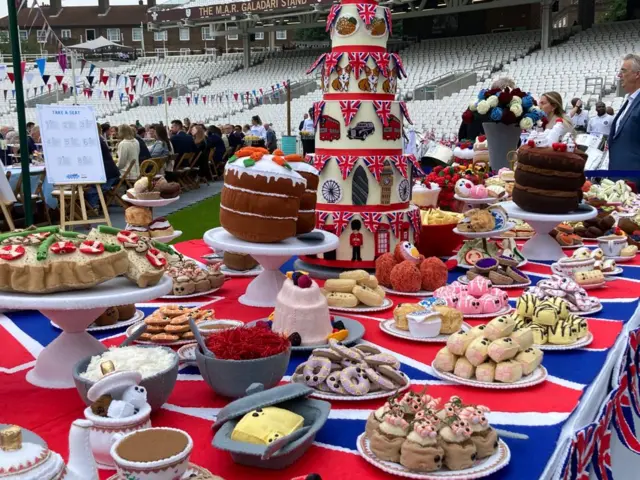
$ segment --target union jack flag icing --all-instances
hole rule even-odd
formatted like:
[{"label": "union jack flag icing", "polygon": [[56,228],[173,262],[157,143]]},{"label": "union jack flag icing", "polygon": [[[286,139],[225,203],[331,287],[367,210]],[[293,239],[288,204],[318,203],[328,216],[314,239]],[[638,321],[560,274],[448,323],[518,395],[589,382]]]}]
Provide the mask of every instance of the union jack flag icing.
[{"label": "union jack flag icing", "polygon": [[326,102],[324,101],[320,101],[318,102],[314,102],[313,108],[314,120],[314,127],[317,127],[317,125],[319,121],[323,111],[325,107]]},{"label": "union jack flag icing", "polygon": [[342,6],[339,4],[336,4],[332,5],[329,12],[327,16],[326,26],[325,31],[328,32],[331,28],[336,18],[340,12]]},{"label": "union jack flag icing", "polygon": [[339,52],[330,52],[325,55],[325,75],[330,75],[335,69],[339,62],[342,57],[343,53]]},{"label": "union jack flag icing", "polygon": [[413,124],[413,122],[410,117],[409,115],[408,108],[405,101],[400,101],[399,104],[401,111],[404,117],[410,123],[408,124]]},{"label": "union jack flag icing", "polygon": [[407,178],[407,169],[408,165],[407,158],[403,155],[395,155],[390,157],[391,160],[401,175],[405,178]]},{"label": "union jack flag icing", "polygon": [[373,4],[357,4],[357,8],[359,15],[365,23],[366,25],[370,25],[374,18],[375,18],[377,5]]},{"label": "union jack flag icing", "polygon": [[399,238],[404,224],[405,223],[404,218],[404,212],[399,212],[387,213],[386,215],[390,225],[393,233],[396,238]]},{"label": "union jack flag icing", "polygon": [[388,31],[390,37],[392,34],[392,17],[391,10],[387,8],[388,9],[384,9],[384,16]]},{"label": "union jack flag icing", "polygon": [[345,124],[345,126],[349,126],[351,122],[358,112],[361,104],[361,100],[347,100],[345,101],[341,101],[339,102],[341,110]]},{"label": "union jack flag icing", "polygon": [[407,157],[417,171],[421,173],[424,173],[421,166],[419,161],[414,154],[408,154]]},{"label": "union jack flag icing", "polygon": [[342,179],[346,180],[354,167],[356,162],[359,158],[358,156],[344,155],[335,157],[342,175]]},{"label": "union jack flag icing", "polygon": [[390,120],[391,112],[391,107],[392,101],[383,101],[377,100],[373,102],[374,108],[377,115],[380,120],[384,126],[388,126]]},{"label": "union jack flag icing", "polygon": [[332,212],[333,224],[335,227],[335,235],[340,236],[345,229],[349,223],[354,214],[350,212],[340,211],[342,212]]},{"label": "union jack flag icing", "polygon": [[313,166],[320,172],[322,171],[327,162],[331,157],[327,154],[315,154],[313,162]]},{"label": "union jack flag icing", "polygon": [[366,228],[372,233],[376,233],[382,223],[382,214],[380,213],[362,212],[359,214]]},{"label": "union jack flag icing", "polygon": [[397,67],[398,71],[398,78],[407,77],[405,69],[402,61],[398,53],[391,53],[390,56],[394,59],[396,67]]},{"label": "union jack flag icing", "polygon": [[365,164],[378,183],[380,182],[381,175],[383,170],[385,166],[385,155],[376,155],[374,156],[370,156],[364,157]]},{"label": "union jack flag icing", "polygon": [[316,213],[316,224],[317,228],[322,229],[323,229],[330,214],[330,212],[325,212],[317,210]]},{"label": "union jack flag icing", "polygon": [[388,76],[388,71],[389,67],[390,55],[387,53],[376,52],[369,54],[379,68],[381,74],[386,77]]},{"label": "union jack flag icing", "polygon": [[348,58],[356,79],[359,79],[367,64],[367,61],[369,57],[369,54],[364,52],[348,52]]},{"label": "union jack flag icing", "polygon": [[306,72],[306,74],[311,74],[313,71],[317,69],[320,64],[324,61],[327,54],[325,53],[324,53],[319,56],[309,68]]}]

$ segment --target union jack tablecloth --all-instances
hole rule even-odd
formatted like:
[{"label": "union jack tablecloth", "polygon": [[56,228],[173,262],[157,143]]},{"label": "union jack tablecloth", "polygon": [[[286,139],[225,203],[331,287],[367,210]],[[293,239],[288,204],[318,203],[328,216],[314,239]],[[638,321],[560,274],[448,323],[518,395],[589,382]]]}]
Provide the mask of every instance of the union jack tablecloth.
[{"label": "union jack tablecloth", "polygon": [[[528,435],[528,440],[506,439],[512,454],[510,466],[490,478],[521,480],[538,480],[555,449],[563,425],[578,406],[584,391],[602,369],[609,349],[613,346],[624,325],[636,311],[640,294],[640,263],[637,259],[623,266],[625,272],[606,288],[592,291],[603,303],[603,310],[587,321],[595,339],[587,349],[562,352],[545,352],[544,364],[550,375],[545,383],[528,389],[508,391],[486,390],[459,386],[440,380],[433,374],[430,365],[441,345],[416,343],[388,336],[379,329],[379,321],[392,317],[392,310],[368,316],[354,316],[366,326],[365,340],[394,353],[402,363],[401,369],[411,378],[414,391],[428,385],[430,395],[446,398],[455,394],[467,402],[487,405],[491,409],[490,422],[499,428]],[[365,421],[371,410],[381,405],[382,401],[334,402],[328,422],[318,435],[315,444],[302,459],[285,471],[263,471],[234,464],[228,454],[211,447],[211,426],[217,413],[228,401],[218,396],[203,382],[195,366],[182,368],[175,388],[165,407],[151,417],[154,426],[174,426],[188,431],[196,443],[191,460],[228,480],[259,478],[263,480],[284,480],[314,472],[329,480],[360,478],[375,480],[390,477],[359,458],[356,448],[356,438],[364,429]],[[67,457],[67,436],[71,422],[82,415],[83,405],[75,389],[47,390],[34,387],[25,380],[25,375],[39,352],[60,333],[40,314],[32,310],[0,314],[0,423],[14,423],[36,432],[48,442],[51,448]],[[237,299],[245,290],[250,279],[234,278],[212,295],[192,299],[186,304],[215,308],[217,318],[233,318],[250,321],[267,317],[272,309],[239,306]],[[202,241],[188,241],[175,246],[179,251],[195,259],[210,251]],[[530,262],[525,268],[534,283],[551,273],[549,265]],[[124,338],[124,328],[96,335],[107,345],[118,345]],[[288,381],[296,366],[307,358],[293,356],[284,382]],[[163,302],[159,301],[137,305],[148,314]],[[391,296],[394,303],[409,302],[411,298]],[[464,271],[456,269],[449,274],[451,282]],[[523,291],[508,290],[510,297],[515,300]],[[110,476],[105,472],[101,472],[101,479]]]}]

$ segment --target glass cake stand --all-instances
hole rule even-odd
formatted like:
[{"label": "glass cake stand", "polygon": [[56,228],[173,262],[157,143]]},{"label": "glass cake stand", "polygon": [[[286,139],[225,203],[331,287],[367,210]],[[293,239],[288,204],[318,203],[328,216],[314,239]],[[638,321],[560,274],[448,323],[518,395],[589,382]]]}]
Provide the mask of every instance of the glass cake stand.
[{"label": "glass cake stand", "polygon": [[253,243],[238,239],[222,227],[218,227],[207,231],[204,236],[205,243],[213,248],[238,253],[250,254],[264,269],[248,286],[245,294],[238,299],[244,305],[256,307],[274,307],[277,295],[281,288],[286,277],[278,270],[287,260],[293,256],[322,253],[336,249],[339,243],[339,238],[332,233],[316,229],[312,233],[323,234],[323,241],[305,241],[292,237],[277,243]]},{"label": "glass cake stand", "polygon": [[26,378],[31,384],[45,388],[73,388],[75,384],[72,375],[73,366],[90,355],[98,354],[105,351],[106,347],[85,330],[93,322],[109,307],[148,301],[162,296],[172,291],[173,281],[165,274],[157,285],[146,288],[140,288],[124,277],[115,278],[89,289],[53,293],[44,295],[10,292],[0,292],[0,307],[16,310],[37,310],[62,329],[62,333],[41,351],[36,360],[35,367],[27,373]]},{"label": "glass cake stand", "polygon": [[522,249],[522,253],[528,260],[549,261],[556,261],[565,256],[563,250],[556,240],[548,234],[559,224],[565,222],[577,222],[591,219],[597,217],[597,210],[592,206],[585,204],[581,204],[577,210],[563,214],[543,214],[525,211],[516,205],[513,201],[509,201],[501,204],[501,205],[511,218],[520,219],[527,222],[534,230],[535,234],[524,245]]}]

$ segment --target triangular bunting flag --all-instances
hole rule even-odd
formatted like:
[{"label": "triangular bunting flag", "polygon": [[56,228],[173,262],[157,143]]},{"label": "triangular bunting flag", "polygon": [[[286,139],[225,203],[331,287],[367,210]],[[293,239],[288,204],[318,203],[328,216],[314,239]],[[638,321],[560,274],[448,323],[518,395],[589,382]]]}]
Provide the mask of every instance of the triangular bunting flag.
[{"label": "triangular bunting flag", "polygon": [[88,81],[90,86],[92,87],[93,85],[94,77],[90,75],[88,76],[86,76],[87,81]]},{"label": "triangular bunting flag", "polygon": [[66,93],[68,88],[68,85],[65,83],[62,83],[63,93],[67,94]]},{"label": "triangular bunting flag", "polygon": [[104,92],[103,90],[103,94],[106,99],[108,95],[108,92],[105,90]]},{"label": "triangular bunting flag", "polygon": [[345,101],[340,101],[339,103],[345,124],[348,127],[353,119],[357,114],[361,104],[361,101],[357,100],[349,100]]},{"label": "triangular bunting flag", "polygon": [[391,114],[391,101],[374,101],[373,103],[376,113],[378,117],[385,127],[388,126]]},{"label": "triangular bunting flag", "polygon": [[371,57],[375,62],[379,69],[381,74],[386,77],[388,76],[389,61],[390,57],[388,53],[376,52],[370,54]]},{"label": "triangular bunting flag", "polygon": [[61,52],[57,56],[57,61],[60,67],[63,72],[64,73],[67,67],[67,59],[66,54]]},{"label": "triangular bunting flag", "polygon": [[400,78],[407,77],[406,71],[405,71],[403,63],[398,53],[391,53],[390,56],[394,59],[396,67],[398,71],[398,77]]},{"label": "triangular bunting flag", "polygon": [[331,28],[333,24],[333,23],[339,14],[341,9],[341,5],[339,4],[333,4],[328,14],[326,24],[325,31],[328,32]]},{"label": "triangular bunting flag", "polygon": [[16,98],[15,97],[15,89],[12,89],[12,97]]},{"label": "triangular bunting flag", "polygon": [[162,96],[158,96],[157,99],[157,104],[160,105],[163,103],[163,98]]},{"label": "triangular bunting flag", "polygon": [[80,74],[82,74],[83,70],[84,69],[87,62],[85,59],[81,59],[81,67]]},{"label": "triangular bunting flag", "polygon": [[101,80],[104,75],[104,69],[100,68],[99,71],[99,77],[98,75],[99,82]]},{"label": "triangular bunting flag", "polygon": [[360,157],[355,155],[354,156],[350,155],[342,155],[335,157],[342,175],[343,180],[347,179],[355,164]]},{"label": "triangular bunting flag", "polygon": [[110,101],[111,99],[112,101],[114,92],[113,90],[109,90],[108,93],[108,97]]},{"label": "triangular bunting flag", "polygon": [[348,52],[348,58],[356,79],[359,79],[367,64],[367,61],[369,54],[364,52]]},{"label": "triangular bunting flag", "polygon": [[191,98],[188,96],[187,95],[186,100],[186,101],[189,106],[191,102]]},{"label": "triangular bunting flag", "polygon": [[119,96],[120,102],[122,102],[125,94],[122,92],[121,91]]},{"label": "triangular bunting flag", "polygon": [[207,101],[207,97],[206,95],[202,95],[202,100],[204,105],[205,104],[206,106]]},{"label": "triangular bunting flag", "polygon": [[173,99],[171,98],[173,97],[168,96],[167,98],[167,102],[170,107],[171,104]]},{"label": "triangular bunting flag", "polygon": [[48,84],[49,78],[50,80],[50,75],[42,75],[42,80],[45,85]]},{"label": "triangular bunting flag", "polygon": [[340,236],[345,229],[349,223],[354,214],[350,212],[331,212],[333,220],[333,224],[335,229],[335,235]]},{"label": "triangular bunting flag", "polygon": [[238,99],[238,93],[233,93],[234,100],[237,101]]},{"label": "triangular bunting flag", "polygon": [[34,96],[38,95],[37,94],[37,87],[35,87],[33,88],[34,92]]},{"label": "triangular bunting flag", "polygon": [[398,171],[405,178],[407,178],[407,168],[408,164],[407,159],[404,155],[395,155],[390,157],[390,158]]},{"label": "triangular bunting flag", "polygon": [[313,115],[314,127],[316,127],[324,109],[325,105],[325,101],[320,101],[318,102],[314,102],[313,107]]},{"label": "triangular bunting flag", "polygon": [[322,171],[324,167],[327,162],[331,157],[327,154],[315,154],[315,156],[313,157],[309,156],[310,159],[313,158],[313,162],[312,163],[315,168],[320,172]]},{"label": "triangular bunting flag", "polygon": [[195,94],[193,98],[194,98],[194,102],[197,106],[199,99],[199,95],[197,94]]},{"label": "triangular bunting flag", "polygon": [[371,233],[375,234],[379,229],[382,222],[382,213],[373,213],[363,212],[359,214],[365,226]]},{"label": "triangular bunting flag", "polygon": [[130,79],[131,86],[134,86],[135,84],[136,79],[136,75],[129,75],[129,79]]},{"label": "triangular bunting flag", "polygon": [[101,82],[106,86],[109,80],[109,76],[105,75],[102,75],[101,78]]},{"label": "triangular bunting flag", "polygon": [[35,63],[39,71],[41,76],[45,75],[44,74],[46,63],[46,59],[44,58],[39,58],[35,60]]},{"label": "triangular bunting flag", "polygon": [[357,4],[357,10],[360,16],[366,25],[370,25],[374,18],[375,18],[377,6],[376,4]]},{"label": "triangular bunting flag", "polygon": [[380,182],[382,172],[385,166],[385,155],[376,155],[374,156],[368,156],[364,157],[365,164],[378,183]]},{"label": "triangular bunting flag", "polygon": [[385,7],[384,12],[385,23],[387,24],[388,34],[390,38],[392,34],[392,20],[391,9]]},{"label": "triangular bunting flag", "polygon": [[413,124],[413,122],[410,117],[408,112],[408,108],[406,102],[402,101],[401,103],[400,101],[400,108],[403,115],[405,117],[409,124]]},{"label": "triangular bunting flag", "polygon": [[332,74],[335,69],[343,54],[342,52],[331,52],[326,54],[325,59],[325,75]]},{"label": "triangular bunting flag", "polygon": [[14,83],[15,76],[13,72],[7,72],[7,76],[11,82],[12,83]]},{"label": "triangular bunting flag", "polygon": [[129,94],[128,96],[130,103],[133,103],[134,97],[134,95],[133,94]]},{"label": "triangular bunting flag", "polygon": [[394,235],[397,238],[399,238],[403,227],[404,221],[404,212],[400,211],[400,212],[387,213],[386,215]]},{"label": "triangular bunting flag", "polygon": [[92,76],[94,69],[95,69],[95,65],[92,63],[90,63],[89,72],[88,76]]},{"label": "triangular bunting flag", "polygon": [[62,75],[56,75],[55,78],[58,84],[59,86],[64,78],[64,76]]}]

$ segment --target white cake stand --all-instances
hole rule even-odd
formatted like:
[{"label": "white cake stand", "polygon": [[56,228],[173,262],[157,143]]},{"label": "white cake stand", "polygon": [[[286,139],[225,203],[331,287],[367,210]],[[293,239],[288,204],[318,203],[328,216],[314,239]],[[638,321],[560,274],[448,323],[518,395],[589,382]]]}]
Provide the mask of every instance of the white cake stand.
[{"label": "white cake stand", "polygon": [[[153,200],[145,200],[130,198],[125,194],[121,196],[122,200],[136,206],[147,208],[153,212],[153,208],[161,207],[169,205],[180,199],[180,196],[164,199],[164,198]],[[162,243],[168,243],[182,235],[182,230],[175,230],[172,234],[159,237],[153,237],[152,240]]]},{"label": "white cake stand", "polygon": [[286,277],[278,270],[286,261],[293,256],[322,253],[336,249],[339,244],[339,238],[333,234],[325,231],[316,229],[313,233],[322,233],[324,237],[323,242],[312,242],[302,241],[293,236],[281,242],[268,244],[253,243],[241,240],[233,236],[222,227],[218,227],[207,231],[204,236],[204,240],[210,247],[232,252],[250,254],[264,269],[248,286],[245,294],[239,298],[239,302],[247,306],[260,307],[274,307],[277,295],[281,288]]},{"label": "white cake stand", "polygon": [[524,211],[512,201],[508,201],[501,204],[501,205],[511,218],[520,219],[526,221],[534,229],[535,233],[524,245],[522,249],[522,253],[527,259],[532,260],[556,261],[564,256],[562,248],[555,239],[548,234],[559,224],[565,222],[575,222],[588,220],[597,217],[597,210],[593,207],[583,203],[578,210],[564,214],[542,214]]},{"label": "white cake stand", "polygon": [[109,307],[153,300],[171,291],[173,282],[166,274],[156,286],[145,288],[139,288],[130,281],[122,277],[115,278],[90,289],[55,293],[46,295],[6,292],[0,292],[0,307],[22,310],[32,309],[37,310],[62,329],[62,333],[38,355],[35,367],[27,373],[26,378],[31,384],[45,388],[74,388],[72,370],[76,363],[90,355],[98,354],[106,350],[105,346],[84,330]]}]

